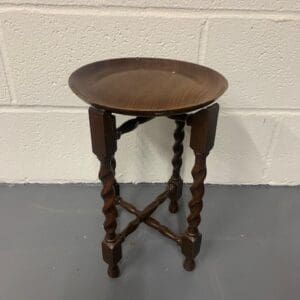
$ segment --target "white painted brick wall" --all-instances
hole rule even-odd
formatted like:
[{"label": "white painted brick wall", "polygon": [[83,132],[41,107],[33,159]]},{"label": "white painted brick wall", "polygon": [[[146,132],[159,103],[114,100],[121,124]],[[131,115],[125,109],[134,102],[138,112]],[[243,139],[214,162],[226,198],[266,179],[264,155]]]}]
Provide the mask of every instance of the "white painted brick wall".
[{"label": "white painted brick wall", "polygon": [[[229,184],[300,184],[300,98],[300,0],[225,0],[207,1],[185,0],[127,0],[0,0],[0,182],[97,182],[98,163],[91,151],[86,107],[67,87],[68,76],[75,68],[92,61],[123,56],[142,56],[165,57],[206,64],[222,72],[229,79],[230,89],[220,100],[221,111],[215,147],[209,159],[207,182]],[[169,180],[172,139],[174,124],[169,120],[159,118],[138,128],[136,132],[126,135],[118,145],[117,161],[118,180],[122,182],[157,182]],[[184,163],[182,172],[185,181],[191,182],[190,170],[193,163],[193,155],[188,148],[189,130],[186,131]],[[127,118],[119,116],[118,124]]]}]

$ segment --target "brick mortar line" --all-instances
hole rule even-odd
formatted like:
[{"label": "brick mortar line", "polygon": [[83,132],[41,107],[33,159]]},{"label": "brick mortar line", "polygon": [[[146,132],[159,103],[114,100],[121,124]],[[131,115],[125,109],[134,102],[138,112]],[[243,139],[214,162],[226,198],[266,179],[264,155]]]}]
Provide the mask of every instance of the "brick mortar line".
[{"label": "brick mortar line", "polygon": [[198,63],[203,65],[206,57],[208,38],[209,30],[209,21],[207,18],[206,20],[203,27],[203,28],[200,33],[198,49],[197,55]]},{"label": "brick mortar line", "polygon": [[4,36],[4,32],[3,34],[1,19],[0,21],[0,59],[2,60],[4,71],[4,77],[6,80],[7,87],[9,92],[10,102],[10,104],[15,104],[17,103],[17,99],[15,91],[14,83],[11,74],[11,70],[9,64],[7,52],[7,48]]},{"label": "brick mortar line", "polygon": [[0,113],[52,113],[87,113],[88,109],[88,107],[67,106],[37,106],[16,105],[0,105]]},{"label": "brick mortar line", "polygon": [[268,173],[272,165],[274,149],[275,149],[276,143],[278,140],[278,138],[282,122],[283,117],[284,116],[280,115],[271,133],[271,137],[269,145],[268,144],[266,155],[264,161],[265,161],[265,165],[263,169],[263,172],[262,177],[264,181],[270,181],[271,179],[272,178],[268,178]]},{"label": "brick mortar line", "polygon": [[221,112],[227,113],[228,112],[237,114],[242,112],[243,113],[265,113],[280,114],[284,113],[291,114],[299,114],[300,112],[300,108],[272,108],[260,107],[262,108],[256,107],[252,107],[254,108],[248,107],[235,107],[237,108],[229,107],[222,107],[222,105],[220,105],[221,109]]},{"label": "brick mortar line", "polygon": [[71,14],[78,15],[82,14],[97,15],[114,13],[128,16],[164,16],[169,18],[174,16],[192,18],[202,17],[209,18],[237,18],[268,19],[281,20],[279,19],[289,20],[300,19],[300,11],[280,10],[262,10],[240,9],[208,9],[186,8],[158,7],[148,7],[126,6],[109,6],[75,5],[71,5],[31,4],[20,4],[0,3],[0,11],[24,11],[28,10],[32,12],[37,12],[55,14]]},{"label": "brick mortar line", "polygon": [[[72,106],[62,106],[40,105],[0,105],[0,113],[60,113],[87,113],[88,107]],[[221,112],[223,115],[230,114],[265,114],[272,115],[289,114],[300,115],[300,108],[245,108],[239,107],[235,108],[223,107],[221,105]]]}]

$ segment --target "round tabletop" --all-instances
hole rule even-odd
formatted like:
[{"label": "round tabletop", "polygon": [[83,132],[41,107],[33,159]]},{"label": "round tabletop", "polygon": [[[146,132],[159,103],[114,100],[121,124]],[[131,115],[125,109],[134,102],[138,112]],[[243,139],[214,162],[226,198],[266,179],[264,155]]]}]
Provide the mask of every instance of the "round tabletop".
[{"label": "round tabletop", "polygon": [[181,61],[167,59],[145,58],[121,58],[96,62],[82,67],[75,71],[69,78],[69,85],[73,92],[86,102],[96,107],[113,112],[130,115],[143,116],[169,115],[192,111],[199,108],[206,106],[214,101],[226,91],[228,85],[227,81],[221,74],[209,68],[195,64]]}]

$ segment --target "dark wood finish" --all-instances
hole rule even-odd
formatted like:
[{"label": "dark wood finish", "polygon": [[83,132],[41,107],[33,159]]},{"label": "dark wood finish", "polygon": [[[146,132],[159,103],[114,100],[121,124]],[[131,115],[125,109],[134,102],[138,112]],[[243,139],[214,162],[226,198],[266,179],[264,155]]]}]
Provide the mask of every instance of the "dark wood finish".
[{"label": "dark wood finish", "polygon": [[184,136],[184,130],[185,122],[183,121],[175,120],[176,128],[174,134],[175,144],[174,142],[173,149],[174,155],[172,160],[173,170],[172,176],[168,182],[169,190],[170,191],[169,196],[170,200],[169,211],[172,213],[176,213],[178,210],[178,201],[182,194],[182,187],[183,183],[182,179],[180,175],[180,170],[182,163],[183,144]]},{"label": "dark wood finish", "polygon": [[[160,205],[167,199],[168,195],[168,190],[167,190],[162,193],[152,202],[148,205],[147,205],[145,209],[139,213],[138,213],[137,218],[130,222],[122,232],[120,233],[119,237],[123,242],[127,236],[131,233],[136,230],[140,223],[145,221],[157,208]],[[138,212],[139,211],[137,209],[136,212]],[[122,200],[120,200],[121,204]]]},{"label": "dark wood finish", "polygon": [[[187,114],[192,111],[209,105],[227,89],[227,80],[217,72],[205,67],[186,62],[164,59],[138,58],[125,58],[97,62],[80,68],[71,75],[69,82],[71,88],[81,98],[92,105],[89,110],[89,115],[92,146],[93,151],[101,163],[99,178],[102,183],[103,212],[105,216],[104,227],[106,233],[102,245],[102,253],[104,261],[108,264],[108,276],[113,277],[119,277],[118,263],[122,257],[122,244],[128,235],[135,231],[142,222],[146,224],[177,243],[185,257],[184,268],[189,271],[193,270],[195,266],[195,258],[200,250],[202,236],[198,229],[201,219],[201,212],[203,205],[202,199],[204,195],[204,180],[206,176],[206,158],[214,144],[219,107],[217,103],[195,113]],[[117,141],[122,135],[133,130],[138,126],[160,115],[175,120],[176,126],[174,133],[173,157],[172,161],[173,171],[165,191],[158,196],[141,211],[121,197],[119,185],[115,177]],[[193,182],[191,189],[192,198],[189,203],[189,214],[187,218],[188,227],[183,234],[177,234],[151,216],[158,207],[168,198],[170,199],[169,210],[174,214],[178,209],[178,201],[182,193],[182,180],[180,174],[182,159],[185,123],[191,127],[190,146],[195,154],[195,162],[192,170]],[[117,233],[117,204],[136,216],[124,229]],[[135,115],[137,117],[125,122],[117,128],[113,112]]]},{"label": "dark wood finish", "polygon": [[119,268],[117,264],[121,260],[122,256],[122,252],[121,241],[119,240],[113,240],[111,241],[103,240],[101,246],[102,244],[102,256],[104,261],[108,264],[108,268],[107,272],[108,274],[111,278],[115,278],[119,277],[120,273],[120,272]]},{"label": "dark wood finish", "polygon": [[108,111],[132,115],[143,116],[171,115],[181,112],[188,112],[205,106],[212,102],[224,93],[227,87],[227,81],[222,75],[215,71],[206,67],[191,63],[180,61],[165,59],[143,58],[122,58],[96,62],[82,67],[73,73],[69,80],[69,84],[74,93],[88,103],[96,107],[104,109]]},{"label": "dark wood finish", "polygon": [[188,118],[189,114],[177,114],[175,115],[168,115],[167,117],[174,120],[182,121],[186,122],[187,118]]},{"label": "dark wood finish", "polygon": [[125,121],[122,125],[117,128],[117,137],[120,138],[122,134],[124,134],[132,131],[138,127],[140,125],[154,118],[150,117],[136,117],[136,118]]},{"label": "dark wood finish", "polygon": [[112,277],[118,277],[119,273],[119,269],[116,263],[121,259],[122,253],[121,248],[121,244],[117,242],[116,230],[117,224],[116,220],[118,213],[115,204],[115,190],[116,182],[112,165],[112,161],[114,161],[114,154],[117,148],[116,139],[116,128],[115,117],[107,112],[95,109],[92,106],[89,110],[89,116],[91,132],[92,148],[95,155],[97,156],[101,163],[99,174],[99,178],[103,185],[101,193],[102,198],[104,199],[103,212],[105,216],[104,227],[106,234],[102,246],[103,259],[108,263],[108,274]]},{"label": "dark wood finish", "polygon": [[115,177],[116,169],[116,162],[115,157],[113,157],[111,163],[112,168],[114,173],[114,182],[113,186],[114,186],[115,195],[117,198],[120,194],[120,187]]},{"label": "dark wood finish", "polygon": [[211,106],[196,113],[191,115],[187,120],[187,124],[191,126],[191,134],[190,147],[197,153],[207,153],[213,148],[214,144],[219,108],[219,104],[215,104]]},{"label": "dark wood finish", "polygon": [[195,163],[193,169],[192,169],[193,183],[190,189],[192,194],[192,198],[189,204],[190,213],[187,219],[188,223],[188,227],[182,239],[182,251],[185,256],[184,268],[189,271],[193,270],[195,266],[195,262],[194,259],[200,250],[201,242],[202,237],[198,230],[198,227],[201,221],[201,212],[203,207],[204,185],[204,180],[206,176],[206,158],[213,146],[215,137],[219,107],[218,103],[206,109],[200,111],[191,116],[188,120],[188,123],[191,127],[191,135],[190,146],[193,150],[195,155]]},{"label": "dark wood finish", "polygon": [[[176,243],[180,245],[181,243],[181,238],[180,236],[173,232],[167,227],[163,225],[155,219],[150,216],[148,216],[142,221],[146,224],[155,229],[165,236],[175,241]],[[119,204],[125,209],[129,212],[135,215],[136,215],[139,219],[142,212],[143,211],[141,211],[137,209],[130,203],[121,198],[119,200]]]}]

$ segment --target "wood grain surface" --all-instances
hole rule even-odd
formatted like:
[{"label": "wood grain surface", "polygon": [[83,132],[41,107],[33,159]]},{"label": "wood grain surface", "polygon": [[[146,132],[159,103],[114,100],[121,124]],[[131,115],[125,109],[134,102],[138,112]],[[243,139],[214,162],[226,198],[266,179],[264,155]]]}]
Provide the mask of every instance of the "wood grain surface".
[{"label": "wood grain surface", "polygon": [[206,67],[191,63],[180,61],[166,59],[148,58],[121,58],[96,62],[82,67],[75,71],[70,77],[69,84],[74,93],[86,102],[96,107],[113,112],[131,115],[147,116],[168,115],[191,111],[205,106],[211,103],[224,93],[227,88],[227,81],[222,75],[215,71]]}]

